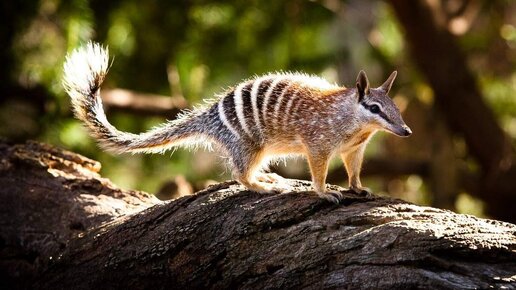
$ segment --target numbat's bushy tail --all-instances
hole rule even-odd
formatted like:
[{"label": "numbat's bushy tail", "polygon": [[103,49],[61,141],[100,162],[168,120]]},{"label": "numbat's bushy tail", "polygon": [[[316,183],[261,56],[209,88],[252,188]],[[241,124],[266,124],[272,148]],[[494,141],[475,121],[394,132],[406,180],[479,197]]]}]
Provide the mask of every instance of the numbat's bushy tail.
[{"label": "numbat's bushy tail", "polygon": [[214,143],[227,154],[235,178],[242,184],[254,191],[284,190],[278,184],[274,187],[266,183],[277,179],[273,176],[264,174],[261,170],[265,162],[282,155],[302,154],[307,157],[316,192],[322,197],[335,202],[343,195],[337,192],[326,192],[325,182],[329,161],[333,155],[340,154],[348,172],[350,187],[356,191],[362,191],[359,175],[365,147],[368,141],[377,130],[384,130],[399,136],[408,136],[412,133],[405,124],[397,107],[387,95],[396,76],[394,71],[379,88],[370,88],[366,74],[362,70],[358,75],[355,87],[347,88],[331,84],[320,78],[297,73],[273,73],[247,80],[228,90],[209,106],[188,112],[177,119],[142,134],[134,134],[122,132],[113,127],[107,120],[102,107],[99,91],[108,69],[109,59],[107,50],[96,44],[91,44],[74,51],[66,60],[64,67],[64,85],[72,100],[75,115],[84,122],[103,147],[113,152],[160,152],[178,145],[195,143],[207,144]]},{"label": "numbat's bushy tail", "polygon": [[107,49],[98,44],[88,43],[87,45],[72,52],[66,59],[64,66],[64,78],[63,82],[65,89],[71,98],[71,102],[76,117],[85,123],[90,132],[99,142],[104,149],[117,153],[129,152],[133,153],[146,152],[150,153],[157,152],[162,152],[175,146],[180,142],[195,142],[199,132],[198,128],[199,116],[192,112],[185,113],[177,120],[168,123],[141,134],[134,134],[119,131],[109,123],[104,112],[100,95],[100,88],[106,76],[109,66],[109,54]]}]

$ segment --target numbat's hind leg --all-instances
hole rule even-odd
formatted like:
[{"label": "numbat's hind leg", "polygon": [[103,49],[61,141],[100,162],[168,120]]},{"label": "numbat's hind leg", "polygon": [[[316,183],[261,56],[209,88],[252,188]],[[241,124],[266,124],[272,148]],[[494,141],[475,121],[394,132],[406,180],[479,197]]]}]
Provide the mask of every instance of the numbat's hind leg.
[{"label": "numbat's hind leg", "polygon": [[[233,174],[235,179],[250,190],[261,193],[280,192],[284,190],[271,184],[264,183],[265,179],[272,180],[269,175],[259,172],[261,167],[263,158],[263,152],[260,150],[236,150],[232,157],[233,169]],[[247,152],[248,154],[243,154],[240,152]]]},{"label": "numbat's hind leg", "polygon": [[276,184],[284,183],[287,181],[283,177],[275,173],[267,173],[261,172],[256,174],[256,179],[261,182],[273,183]]}]

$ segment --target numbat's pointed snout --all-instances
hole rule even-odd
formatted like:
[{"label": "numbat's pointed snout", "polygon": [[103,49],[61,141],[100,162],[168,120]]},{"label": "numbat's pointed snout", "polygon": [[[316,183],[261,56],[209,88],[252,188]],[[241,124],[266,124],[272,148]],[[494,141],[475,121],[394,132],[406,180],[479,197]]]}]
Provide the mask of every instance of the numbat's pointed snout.
[{"label": "numbat's pointed snout", "polygon": [[412,130],[407,126],[406,125],[403,127],[405,131],[404,134],[404,136],[407,137],[411,135],[412,134]]}]

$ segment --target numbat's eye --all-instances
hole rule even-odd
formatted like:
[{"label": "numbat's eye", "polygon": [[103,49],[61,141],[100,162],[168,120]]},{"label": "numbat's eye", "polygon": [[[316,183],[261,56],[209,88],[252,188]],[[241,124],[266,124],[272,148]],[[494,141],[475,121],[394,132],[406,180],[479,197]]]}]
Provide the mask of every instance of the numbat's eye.
[{"label": "numbat's eye", "polygon": [[371,107],[369,108],[372,113],[376,113],[375,114],[380,112],[380,109],[378,105],[372,104],[374,105],[369,106]]}]

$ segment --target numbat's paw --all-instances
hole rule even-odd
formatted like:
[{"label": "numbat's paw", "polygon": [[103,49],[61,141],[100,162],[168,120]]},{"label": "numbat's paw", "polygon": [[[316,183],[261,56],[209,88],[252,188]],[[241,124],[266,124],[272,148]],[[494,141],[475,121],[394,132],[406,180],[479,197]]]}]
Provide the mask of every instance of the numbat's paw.
[{"label": "numbat's paw", "polygon": [[370,189],[366,188],[351,187],[350,190],[351,191],[358,195],[366,197],[371,197],[372,195],[372,193]]},{"label": "numbat's paw", "polygon": [[336,204],[339,204],[340,200],[344,197],[343,196],[340,192],[336,191],[330,191],[322,193],[317,193],[319,197],[329,201]]},{"label": "numbat's paw", "polygon": [[285,179],[279,175],[275,173],[261,173],[256,176],[256,180],[261,182],[272,183],[280,183],[284,182]]},{"label": "numbat's paw", "polygon": [[268,192],[271,193],[282,193],[288,190],[286,189],[281,187],[273,186],[268,186],[267,189],[268,187]]},{"label": "numbat's paw", "polygon": [[248,187],[249,190],[260,193],[282,193],[286,191],[287,189],[275,186],[270,184],[267,184],[260,182],[259,183],[255,183],[251,186],[253,187]]}]

